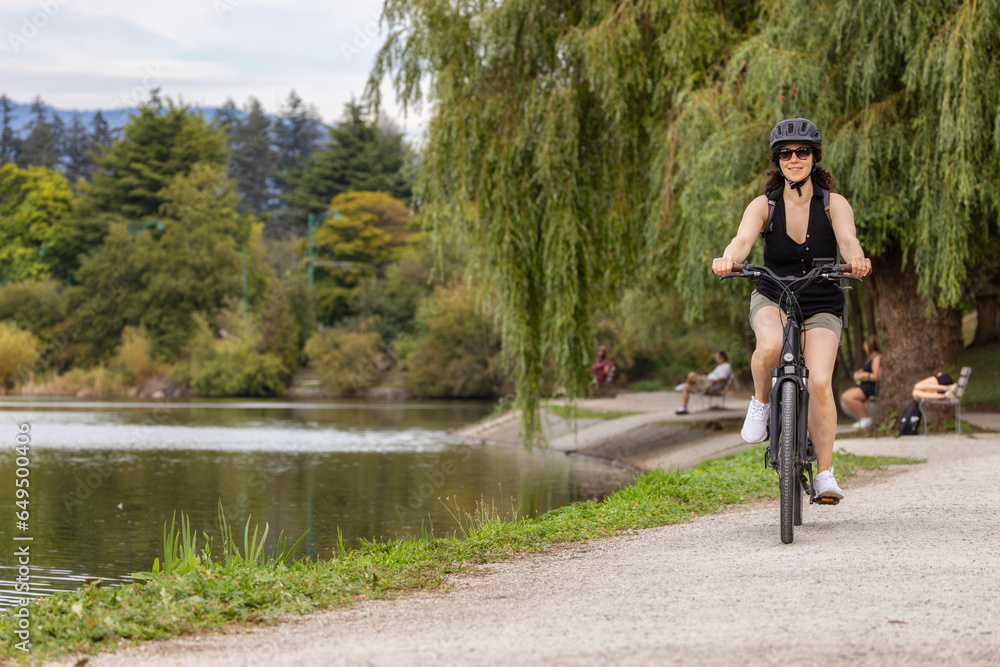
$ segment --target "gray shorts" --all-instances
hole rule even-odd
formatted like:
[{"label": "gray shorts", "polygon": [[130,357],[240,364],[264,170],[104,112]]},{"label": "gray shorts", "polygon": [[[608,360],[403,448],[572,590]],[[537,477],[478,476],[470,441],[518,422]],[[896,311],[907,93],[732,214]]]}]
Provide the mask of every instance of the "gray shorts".
[{"label": "gray shorts", "polygon": [[[823,328],[834,332],[838,336],[838,341],[842,339],[843,322],[842,318],[830,313],[818,313],[806,319],[803,327],[803,331],[807,331],[814,328]],[[778,304],[764,296],[754,289],[751,295],[749,321],[752,329],[754,318],[758,311],[765,307],[773,307],[778,308]]]}]

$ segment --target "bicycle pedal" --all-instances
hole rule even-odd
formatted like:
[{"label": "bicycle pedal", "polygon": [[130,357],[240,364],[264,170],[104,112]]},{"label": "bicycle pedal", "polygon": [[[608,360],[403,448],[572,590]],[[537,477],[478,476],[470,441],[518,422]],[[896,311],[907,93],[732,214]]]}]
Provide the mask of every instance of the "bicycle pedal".
[{"label": "bicycle pedal", "polygon": [[840,503],[840,499],[832,497],[827,497],[818,497],[814,499],[810,498],[810,503],[820,504],[825,505],[836,505]]}]

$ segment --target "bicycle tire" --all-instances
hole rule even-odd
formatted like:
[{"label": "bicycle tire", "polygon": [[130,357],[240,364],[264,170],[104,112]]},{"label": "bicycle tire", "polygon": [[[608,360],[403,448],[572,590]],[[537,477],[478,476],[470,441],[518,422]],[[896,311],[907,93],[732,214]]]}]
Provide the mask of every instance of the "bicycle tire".
[{"label": "bicycle tire", "polygon": [[804,491],[801,480],[803,467],[798,464],[796,472],[796,482],[794,485],[793,497],[794,501],[793,522],[795,526],[802,526],[803,493]]},{"label": "bicycle tire", "polygon": [[781,384],[781,403],[780,407],[781,427],[779,454],[780,525],[781,541],[786,544],[792,543],[794,536],[794,516],[795,494],[802,495],[795,464],[796,416],[796,384],[790,380]]}]

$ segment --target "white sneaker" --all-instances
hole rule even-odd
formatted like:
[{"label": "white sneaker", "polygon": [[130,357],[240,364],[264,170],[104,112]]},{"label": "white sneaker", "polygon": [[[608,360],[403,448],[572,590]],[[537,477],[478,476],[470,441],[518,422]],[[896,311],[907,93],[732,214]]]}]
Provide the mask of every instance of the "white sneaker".
[{"label": "white sneaker", "polygon": [[741,435],[746,442],[751,443],[757,443],[762,442],[767,439],[768,433],[767,425],[770,411],[770,403],[762,404],[754,396],[750,402],[744,424],[741,431]]},{"label": "white sneaker", "polygon": [[863,418],[854,424],[854,428],[861,430],[867,429],[872,423],[872,417],[867,417]]},{"label": "white sneaker", "polygon": [[675,391],[677,392],[681,392],[685,386],[687,384],[685,383],[681,383],[675,387]]},{"label": "white sneaker", "polygon": [[815,480],[816,497],[830,497],[840,499],[845,497],[843,490],[839,487],[833,474],[833,469],[831,468],[816,475]]}]

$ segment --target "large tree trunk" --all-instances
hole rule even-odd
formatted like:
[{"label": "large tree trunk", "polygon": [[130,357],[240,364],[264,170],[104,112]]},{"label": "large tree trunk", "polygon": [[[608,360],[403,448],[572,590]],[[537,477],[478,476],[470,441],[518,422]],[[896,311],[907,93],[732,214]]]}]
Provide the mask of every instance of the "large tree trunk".
[{"label": "large tree trunk", "polygon": [[914,384],[920,379],[954,367],[961,344],[961,312],[957,309],[937,309],[931,316],[927,315],[927,302],[917,294],[918,276],[911,260],[902,270],[902,252],[893,250],[873,260],[874,272],[867,280],[872,289],[877,306],[879,328],[883,336],[884,344],[882,351],[882,378],[879,393],[882,419],[899,414],[904,406],[912,400],[911,392]]},{"label": "large tree trunk", "polygon": [[1000,285],[993,282],[986,282],[976,295],[977,313],[977,324],[973,345],[978,346],[1000,341]]}]

